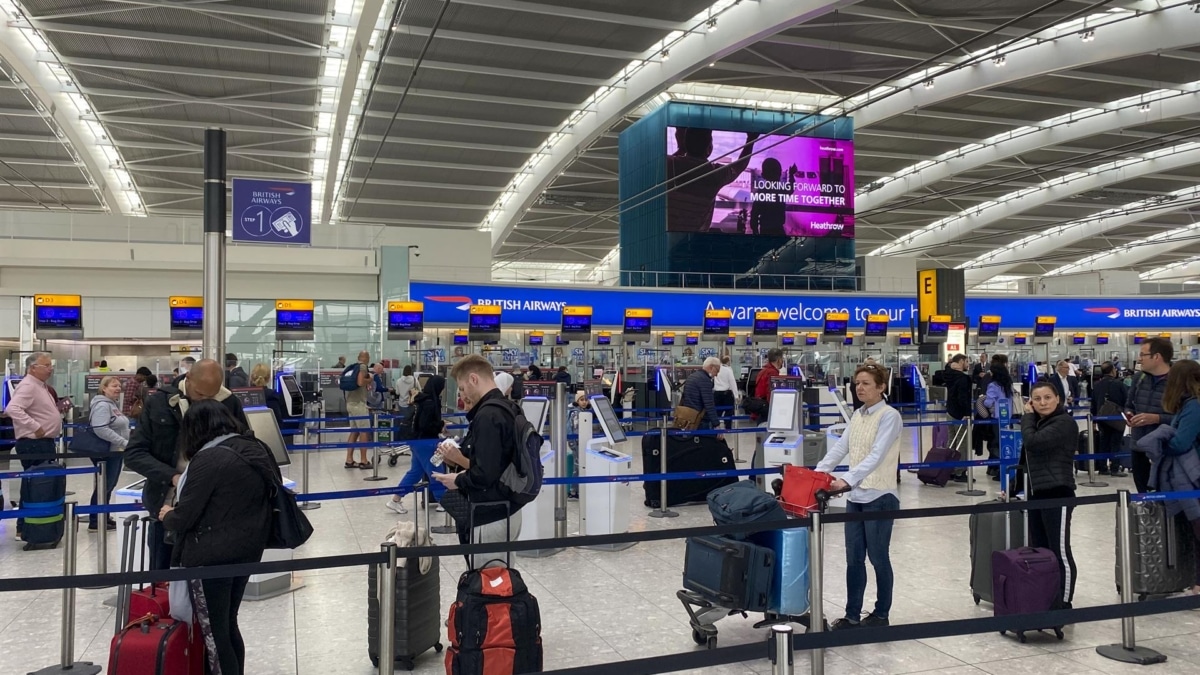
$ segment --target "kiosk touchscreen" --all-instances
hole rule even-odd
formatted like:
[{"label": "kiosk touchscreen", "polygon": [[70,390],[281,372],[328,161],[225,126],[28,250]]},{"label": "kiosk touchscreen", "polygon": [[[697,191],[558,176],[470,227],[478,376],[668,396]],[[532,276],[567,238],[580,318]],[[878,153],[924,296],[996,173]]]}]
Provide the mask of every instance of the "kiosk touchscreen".
[{"label": "kiosk touchscreen", "polygon": [[283,467],[291,464],[290,457],[283,440],[282,434],[273,412],[268,408],[248,408],[244,410],[249,426],[255,437],[267,445],[278,466]]},{"label": "kiosk touchscreen", "polygon": [[[580,443],[585,449],[581,474],[591,477],[598,476],[611,477],[629,474],[632,469],[632,457],[617,450],[616,446],[626,440],[626,434],[615,413],[610,400],[602,395],[589,396],[591,409],[602,430],[602,436],[584,439],[592,433],[592,413],[582,412],[579,417]],[[581,498],[582,530],[584,535],[623,533],[629,529],[629,487],[627,483],[607,482],[580,485]],[[596,546],[600,550],[616,551],[631,547],[632,543]]]},{"label": "kiosk touchscreen", "polygon": [[[521,511],[523,520],[518,539],[522,541],[554,538],[555,524],[554,517],[555,487],[544,485],[532,503],[525,506]],[[545,432],[550,409],[550,400],[544,396],[527,396],[522,397],[521,405],[524,416],[541,434]],[[557,477],[556,454],[548,441],[543,441],[540,455],[543,468],[543,479]],[[530,551],[520,551],[517,555],[523,557],[544,557],[556,553],[561,549],[539,549]]]},{"label": "kiosk touchscreen", "polygon": [[304,399],[303,394],[294,374],[280,374],[278,377],[278,390],[284,401],[286,415],[292,418],[303,415]]},{"label": "kiosk touchscreen", "polygon": [[767,423],[768,436],[764,443],[764,462],[767,467],[789,464],[801,464],[801,455],[799,451],[802,443],[800,418],[801,414],[801,400],[800,391],[780,388],[771,391]]}]

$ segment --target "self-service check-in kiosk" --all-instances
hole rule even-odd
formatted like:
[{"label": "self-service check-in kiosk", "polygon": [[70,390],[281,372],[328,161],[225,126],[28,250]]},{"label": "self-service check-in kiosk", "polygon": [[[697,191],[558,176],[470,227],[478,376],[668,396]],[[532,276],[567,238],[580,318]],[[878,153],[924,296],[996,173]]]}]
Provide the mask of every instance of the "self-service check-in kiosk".
[{"label": "self-service check-in kiosk", "polygon": [[[602,436],[591,438],[592,413],[580,412],[579,419],[580,446],[584,448],[581,475],[589,477],[610,477],[630,474],[632,470],[632,456],[616,451],[616,446],[627,439],[609,399],[601,395],[591,395],[588,400],[603,433]],[[629,486],[625,482],[610,482],[586,483],[580,486],[581,500],[581,530],[583,535],[626,533],[629,523]],[[633,543],[592,546],[599,550],[615,551],[629,548]]]},{"label": "self-service check-in kiosk", "polygon": [[287,373],[278,375],[278,385],[277,389],[283,399],[284,407],[284,411],[288,417],[298,417],[304,415],[304,396],[294,374]]},{"label": "self-service check-in kiosk", "polygon": [[[522,509],[522,526],[518,537],[519,541],[546,539],[553,538],[555,533],[554,508],[555,502],[554,487],[544,485],[533,502]],[[524,416],[532,423],[539,434],[544,433],[550,409],[550,400],[543,396],[524,396],[521,401]],[[541,453],[541,460],[543,468],[543,479],[557,477],[555,452],[549,441],[543,441]],[[521,551],[517,555],[524,557],[545,557],[553,554],[562,549],[543,549],[545,550]]]},{"label": "self-service check-in kiosk", "polygon": [[801,391],[781,388],[771,392],[767,424],[768,434],[764,444],[764,461],[766,468],[788,464],[810,466],[815,466],[824,456],[826,449],[825,435],[821,433],[811,433],[803,430],[802,400]]},{"label": "self-service check-in kiosk", "polygon": [[[291,461],[273,412],[264,406],[244,410],[250,429],[268,448],[277,464],[284,470]],[[251,575],[245,593],[245,600],[263,600],[297,590],[304,586],[303,581],[289,572]],[[115,491],[113,504],[141,503],[145,478]],[[263,553],[262,562],[291,560],[294,552],[289,549],[268,549]],[[126,528],[118,528],[119,550],[125,550]],[[130,532],[130,536],[141,537],[140,529],[145,526],[145,521],[140,521]],[[287,477],[285,472],[283,479],[283,486],[290,490],[296,489],[296,483]],[[144,511],[136,515],[145,515]]]}]

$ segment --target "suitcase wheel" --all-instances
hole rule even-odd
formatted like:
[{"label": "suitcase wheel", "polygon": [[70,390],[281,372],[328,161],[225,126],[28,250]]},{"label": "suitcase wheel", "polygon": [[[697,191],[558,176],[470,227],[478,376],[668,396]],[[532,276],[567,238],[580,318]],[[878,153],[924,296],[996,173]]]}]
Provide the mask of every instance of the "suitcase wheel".
[{"label": "suitcase wheel", "polygon": [[412,659],[402,658],[397,661],[408,671],[413,671],[415,668],[415,663]]},{"label": "suitcase wheel", "polygon": [[975,604],[978,605],[981,603],[981,596],[977,594],[973,594],[973,599]]},{"label": "suitcase wheel", "polygon": [[441,653],[443,650],[443,646],[440,642],[435,644],[433,647],[435,653]]},{"label": "suitcase wheel", "polygon": [[1026,636],[1024,632],[1018,632],[1017,635],[1019,642],[1023,644],[1027,642],[1027,640]]},{"label": "suitcase wheel", "polygon": [[380,660],[378,656],[371,655],[370,658],[371,661],[373,666],[377,669],[378,669]]},{"label": "suitcase wheel", "polygon": [[1064,631],[1060,628],[1055,628],[1054,631],[1056,638],[1061,642],[1064,638]]}]

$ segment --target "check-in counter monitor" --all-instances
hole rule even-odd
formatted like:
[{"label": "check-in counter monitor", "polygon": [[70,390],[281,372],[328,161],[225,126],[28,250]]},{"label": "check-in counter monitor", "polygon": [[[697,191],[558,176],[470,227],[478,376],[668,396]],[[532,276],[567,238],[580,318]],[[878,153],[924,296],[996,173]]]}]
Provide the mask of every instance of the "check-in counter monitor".
[{"label": "check-in counter monitor", "polygon": [[531,422],[540,434],[544,432],[549,410],[549,401],[546,397],[534,396],[524,396],[521,401],[522,411],[527,420]]}]

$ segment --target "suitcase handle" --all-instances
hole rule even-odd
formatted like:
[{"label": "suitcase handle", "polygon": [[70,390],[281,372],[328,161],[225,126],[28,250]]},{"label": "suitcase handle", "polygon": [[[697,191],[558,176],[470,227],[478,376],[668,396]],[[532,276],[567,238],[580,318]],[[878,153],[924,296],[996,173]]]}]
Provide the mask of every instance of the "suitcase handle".
[{"label": "suitcase handle", "polygon": [[721,544],[715,543],[707,538],[701,538],[697,537],[692,539],[692,542],[710,549],[724,553],[731,554],[739,554],[741,550],[736,547],[726,544]]},{"label": "suitcase handle", "polygon": [[732,604],[735,599],[731,594],[723,593],[717,590],[704,585],[693,580],[688,580],[688,584],[705,593],[712,597],[714,597],[727,602],[728,604]]},{"label": "suitcase handle", "polygon": [[137,619],[131,621],[126,624],[122,630],[127,630],[136,626],[155,623],[161,618],[153,613],[147,613],[147,614]]}]

